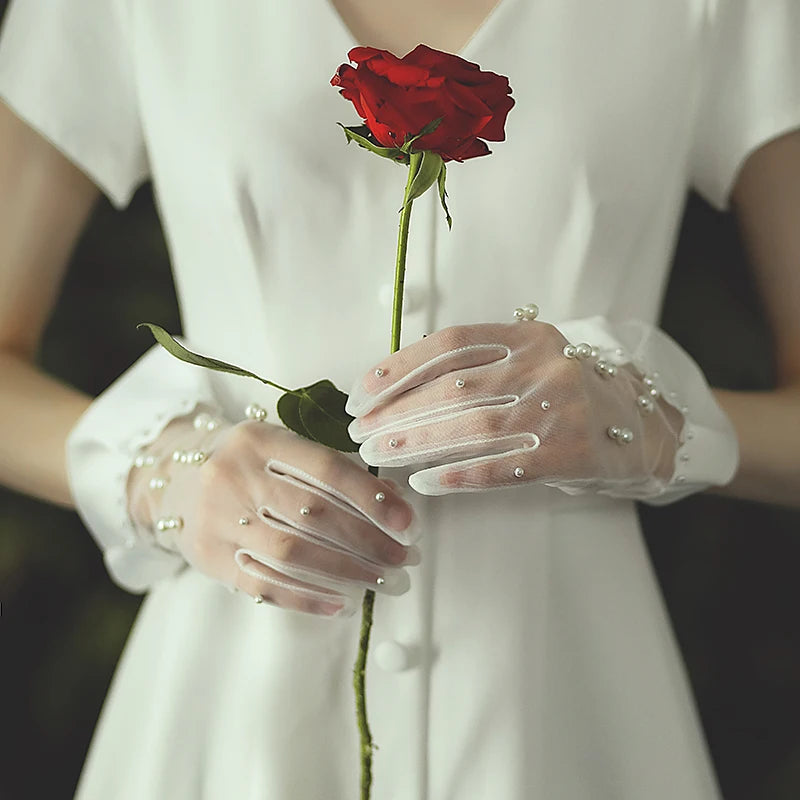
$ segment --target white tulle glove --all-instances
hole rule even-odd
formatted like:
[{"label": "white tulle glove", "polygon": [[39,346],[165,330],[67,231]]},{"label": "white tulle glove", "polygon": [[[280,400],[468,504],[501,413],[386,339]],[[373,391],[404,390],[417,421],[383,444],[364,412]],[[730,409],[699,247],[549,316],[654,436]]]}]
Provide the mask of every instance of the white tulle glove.
[{"label": "white tulle glove", "polygon": [[425,495],[481,490],[541,482],[569,493],[595,492],[663,504],[714,483],[725,484],[735,472],[738,458],[737,438],[694,361],[661,330],[640,322],[612,324],[600,317],[554,325],[536,321],[535,305],[516,310],[517,321],[509,324],[481,324],[447,328],[396,352],[368,372],[353,388],[346,410],[356,418],[349,429],[365,462],[381,467],[427,465],[409,477],[412,488]]},{"label": "white tulle glove", "polygon": [[400,566],[418,561],[417,548],[409,547],[413,512],[391,482],[380,480],[342,454],[305,439],[284,428],[264,422],[265,410],[250,406],[247,420],[232,425],[200,408],[192,415],[173,420],[154,443],[141,451],[129,476],[129,510],[140,536],[162,549],[177,552],[194,568],[261,601],[285,608],[329,616],[353,614],[366,587],[389,594],[401,594],[409,588],[409,576]]},{"label": "white tulle glove", "polygon": [[352,459],[262,420],[266,413],[253,404],[245,421],[245,409],[236,409],[237,425],[225,420],[217,399],[229,388],[215,373],[178,361],[157,345],[131,367],[92,403],[70,434],[66,450],[69,480],[77,509],[102,551],[110,576],[123,587],[136,593],[150,589],[191,565],[213,578],[263,600],[322,614],[353,612],[364,585],[392,594],[402,592],[409,581],[401,567],[418,561],[417,549],[407,546],[417,534],[411,509],[390,481],[378,480]]}]

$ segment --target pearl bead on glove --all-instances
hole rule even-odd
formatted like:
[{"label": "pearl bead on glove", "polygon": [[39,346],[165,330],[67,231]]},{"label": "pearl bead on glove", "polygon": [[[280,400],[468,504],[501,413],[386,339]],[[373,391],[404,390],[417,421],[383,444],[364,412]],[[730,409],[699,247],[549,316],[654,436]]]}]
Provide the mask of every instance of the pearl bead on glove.
[{"label": "pearl bead on glove", "polygon": [[[735,438],[711,395],[694,362],[662,332],[638,322],[620,326],[615,331],[600,317],[577,329],[589,334],[596,333],[596,342],[570,342],[558,328],[518,312],[519,322],[457,326],[445,329],[398,351],[373,368],[355,384],[346,409],[356,418],[349,428],[365,462],[379,467],[425,466],[411,475],[408,483],[421,494],[436,495],[536,483],[551,485],[569,493],[592,492],[664,502],[714,481],[717,475],[692,475],[689,466],[694,436],[708,432],[716,443],[725,442],[716,471],[722,483],[729,479],[736,464]],[[695,400],[704,391],[699,407],[714,406],[708,414],[715,424],[706,427],[704,418],[691,423],[677,391],[682,373]],[[640,357],[652,350],[661,361],[650,370]]]}]

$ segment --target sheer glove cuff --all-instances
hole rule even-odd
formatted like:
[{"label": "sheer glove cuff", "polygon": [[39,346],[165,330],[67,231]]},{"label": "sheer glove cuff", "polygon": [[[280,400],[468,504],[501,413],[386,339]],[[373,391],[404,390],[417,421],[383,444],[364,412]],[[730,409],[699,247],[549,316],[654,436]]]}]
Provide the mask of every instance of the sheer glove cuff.
[{"label": "sheer glove cuff", "polygon": [[184,566],[184,559],[137,531],[128,513],[126,490],[130,472],[136,462],[143,450],[157,439],[173,418],[186,415],[200,404],[214,410],[216,404],[204,370],[175,360],[157,345],[151,349],[93,402],[70,433],[66,447],[68,474],[76,509],[103,552],[107,569],[116,583],[132,592],[145,592],[158,581],[174,574]]}]

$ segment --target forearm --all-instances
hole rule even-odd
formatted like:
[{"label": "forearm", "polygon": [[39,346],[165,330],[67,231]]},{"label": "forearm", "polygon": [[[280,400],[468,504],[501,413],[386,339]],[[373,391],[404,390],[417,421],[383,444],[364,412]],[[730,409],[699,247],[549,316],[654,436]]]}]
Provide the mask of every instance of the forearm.
[{"label": "forearm", "polygon": [[43,373],[36,367],[19,356],[0,351],[0,484],[47,501],[69,507],[73,506],[67,477],[65,445],[69,432],[91,402],[91,398]]},{"label": "forearm", "polygon": [[800,508],[800,317],[797,312],[800,295],[800,229],[797,212],[800,207],[800,131],[794,131],[771,141],[751,155],[741,170],[732,197],[743,239],[747,246],[774,343],[774,359],[778,389],[764,393],[717,391],[716,396],[736,427],[740,444],[740,468],[733,481],[721,491],[732,496]]},{"label": "forearm", "polygon": [[716,493],[752,500],[800,508],[800,384],[766,392],[738,392],[723,390],[714,390],[716,398],[730,418],[737,432],[740,448],[740,465],[734,478],[727,486],[711,489]]}]

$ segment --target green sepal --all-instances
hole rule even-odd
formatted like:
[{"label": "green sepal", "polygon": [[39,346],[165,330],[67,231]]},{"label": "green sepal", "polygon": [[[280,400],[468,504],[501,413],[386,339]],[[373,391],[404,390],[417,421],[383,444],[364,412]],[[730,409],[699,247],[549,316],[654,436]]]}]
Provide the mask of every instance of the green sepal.
[{"label": "green sepal", "polygon": [[400,149],[405,153],[411,153],[411,146],[414,142],[422,137],[431,133],[437,129],[443,120],[443,116],[432,121],[422,128],[420,132],[411,137],[407,137]]},{"label": "green sepal", "polygon": [[344,130],[348,143],[352,141],[364,148],[377,155],[391,160],[396,162],[408,164],[409,160],[408,154],[399,148],[389,148],[380,146],[375,144],[362,133],[363,131],[370,132],[366,126],[359,126],[347,127],[340,123],[336,123]]},{"label": "green sepal", "polygon": [[278,415],[286,427],[307,438],[342,452],[357,452],[358,446],[350,437],[347,430],[348,426],[353,419],[344,409],[348,396],[342,392],[328,379],[323,379],[309,386],[296,390],[297,394],[283,394],[277,404]]},{"label": "green sepal", "polygon": [[440,201],[445,213],[448,226],[449,229],[452,229],[452,219],[449,212],[446,200],[447,194],[445,186],[446,180],[446,165],[443,161],[438,177],[438,186]]},{"label": "green sepal", "polygon": [[436,182],[444,164],[441,156],[431,151],[416,151],[411,154],[411,162],[409,168],[414,172],[414,176],[405,199],[406,204],[418,198]]}]

